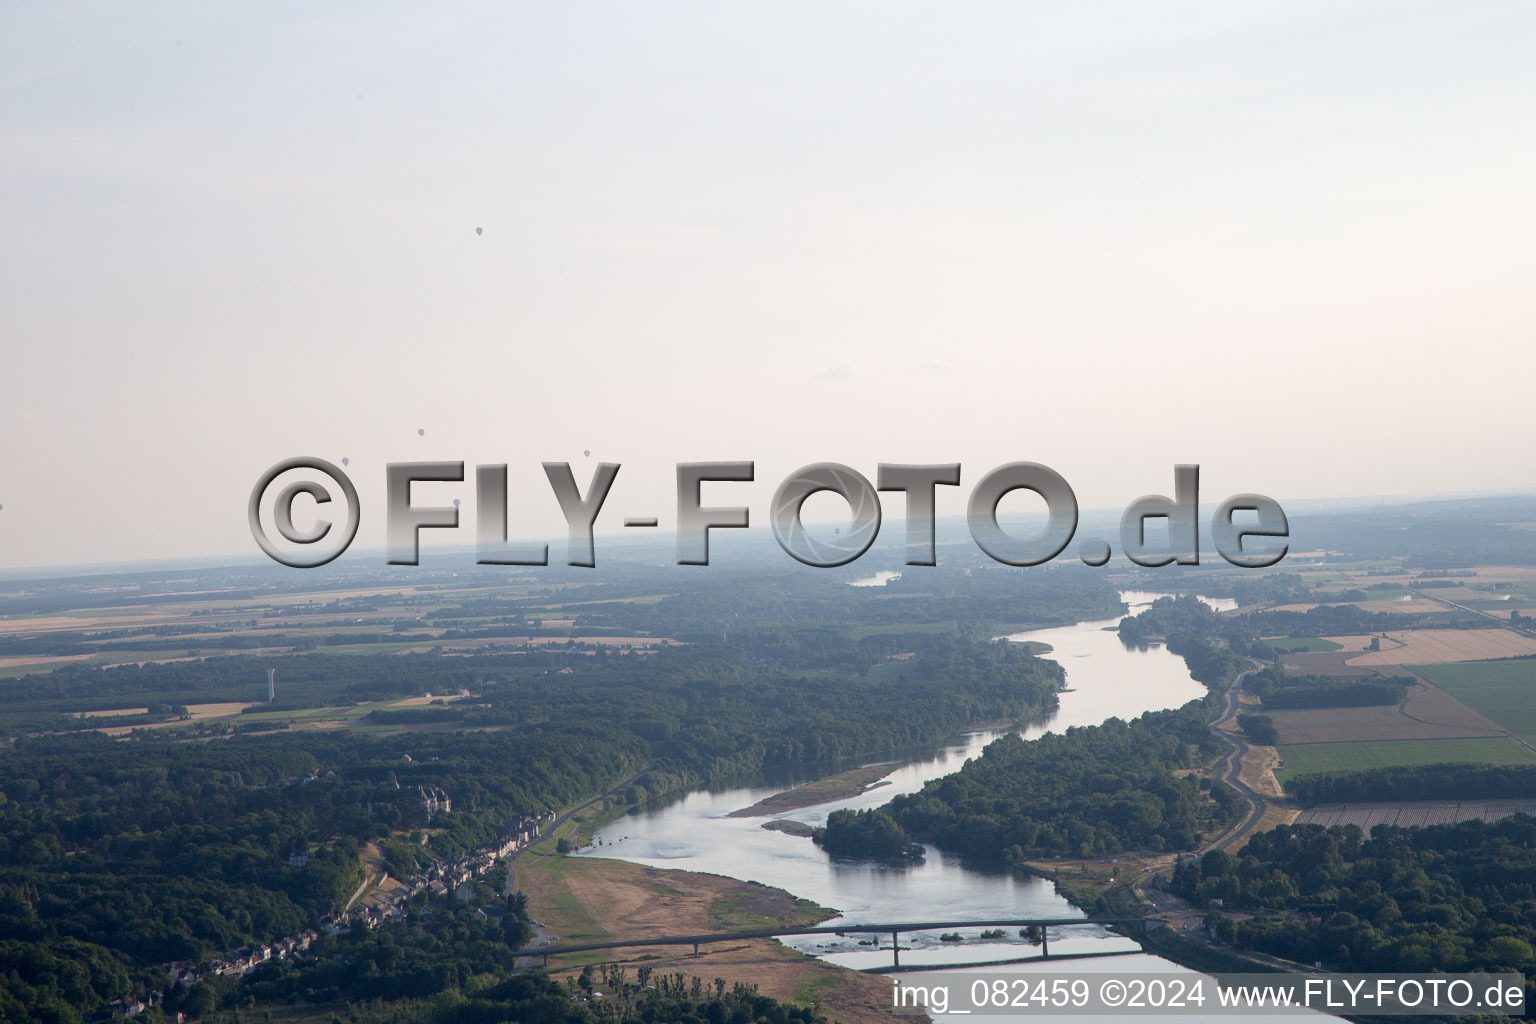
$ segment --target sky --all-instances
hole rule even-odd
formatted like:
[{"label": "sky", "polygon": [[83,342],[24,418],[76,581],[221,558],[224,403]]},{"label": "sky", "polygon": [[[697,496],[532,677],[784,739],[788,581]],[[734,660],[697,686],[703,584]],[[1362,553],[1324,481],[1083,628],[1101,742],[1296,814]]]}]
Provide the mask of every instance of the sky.
[{"label": "sky", "polygon": [[[257,552],[244,509],[263,470],[292,455],[347,461],[363,506],[358,547],[382,545],[384,464],[420,459],[509,464],[513,536],[560,534],[562,520],[539,463],[569,460],[584,488],[598,460],[623,464],[599,530],[628,514],[674,523],[676,463],[755,460],[757,480],[705,492],[707,502],[748,505],[763,525],[777,482],[807,462],[840,461],[874,479],[878,462],[961,462],[962,486],[941,493],[940,514],[962,512],[969,486],[997,464],[1035,460],[1066,477],[1084,508],[1121,507],[1144,493],[1171,493],[1175,463],[1200,463],[1204,508],[1240,491],[1296,500],[1370,495],[1532,491],[1536,207],[1536,6],[1520,3],[451,4],[13,4],[0,13],[0,304],[0,568]],[[441,543],[472,541],[473,484],[419,486],[420,501],[463,500],[465,527]]]}]

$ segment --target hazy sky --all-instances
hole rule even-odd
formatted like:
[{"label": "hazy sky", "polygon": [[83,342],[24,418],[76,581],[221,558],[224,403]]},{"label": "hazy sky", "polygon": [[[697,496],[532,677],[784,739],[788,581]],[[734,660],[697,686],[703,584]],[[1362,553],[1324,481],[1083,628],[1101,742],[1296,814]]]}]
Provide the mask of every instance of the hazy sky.
[{"label": "hazy sky", "polygon": [[[511,463],[515,535],[559,529],[540,460],[624,463],[604,518],[673,513],[673,464],[694,459],[756,459],[759,482],[719,492],[763,522],[775,483],[804,462],[960,461],[966,484],[939,507],[954,513],[983,471],[1016,458],[1047,463],[1072,482],[1084,507],[1116,506],[1171,486],[1174,462],[1201,462],[1208,508],[1235,490],[1292,498],[1532,488],[1536,203],[1536,5],[1518,3],[734,4],[134,4],[10,5],[0,17],[0,305],[5,319],[0,411],[0,567],[257,551],[245,523],[245,499],[262,469],[293,454],[348,459],[363,498],[362,544],[381,544],[383,463],[418,458]],[[427,499],[473,498],[470,484],[422,489]]]}]

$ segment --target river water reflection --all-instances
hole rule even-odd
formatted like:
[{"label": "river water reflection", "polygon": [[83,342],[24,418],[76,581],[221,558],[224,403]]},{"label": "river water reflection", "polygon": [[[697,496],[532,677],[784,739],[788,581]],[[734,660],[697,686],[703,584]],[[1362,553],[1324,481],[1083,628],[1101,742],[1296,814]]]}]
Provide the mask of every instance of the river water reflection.
[{"label": "river water reflection", "polygon": [[[832,860],[807,839],[761,828],[765,818],[731,818],[726,815],[786,788],[778,785],[692,793],[664,807],[622,818],[596,833],[602,845],[587,848],[582,855],[613,857],[658,867],[714,873],[776,886],[842,912],[829,925],[840,923],[1084,916],[1044,880],[966,863],[929,845],[926,860],[908,866]],[[1049,643],[1049,657],[1064,666],[1069,691],[1061,695],[1059,712],[1049,721],[1023,730],[1027,738],[1072,726],[1097,724],[1112,716],[1130,719],[1150,710],[1177,707],[1204,693],[1179,658],[1162,647],[1127,648],[1113,630],[1119,618],[1014,634],[1007,640]],[[888,776],[888,783],[854,797],[773,816],[818,825],[835,809],[875,807],[956,770],[1005,730],[982,730],[965,734],[926,757],[909,762]],[[938,932],[902,934],[903,965],[972,963],[1029,956],[1036,950],[1013,933],[1004,941],[980,941],[973,928],[961,944],[942,942]],[[860,936],[786,938],[787,944],[845,966],[860,967],[890,963],[889,935],[878,948],[859,945]],[[1122,958],[1013,966],[1009,970],[1063,973],[1183,971],[1163,959],[1140,953]],[[1138,950],[1136,942],[1093,926],[1052,930],[1051,952]],[[1121,595],[1135,614],[1160,595],[1127,591]],[[1235,606],[1234,602],[1207,600],[1221,611]]]}]

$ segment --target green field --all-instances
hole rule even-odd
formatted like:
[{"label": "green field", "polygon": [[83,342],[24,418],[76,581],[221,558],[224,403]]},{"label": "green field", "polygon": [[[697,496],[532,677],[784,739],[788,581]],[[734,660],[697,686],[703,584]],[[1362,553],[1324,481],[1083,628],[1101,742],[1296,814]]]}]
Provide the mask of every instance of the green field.
[{"label": "green field", "polygon": [[1414,666],[1414,671],[1474,709],[1529,742],[1536,742],[1536,659],[1505,659],[1499,660]]},{"label": "green field", "polygon": [[1496,765],[1536,764],[1536,754],[1507,737],[1489,738],[1374,741],[1282,745],[1276,749],[1285,766],[1274,773],[1281,782],[1300,775],[1329,772],[1355,772],[1387,767],[1458,763],[1476,763]]},{"label": "green field", "polygon": [[240,715],[234,720],[237,724],[262,723],[303,723],[323,721],[351,721],[362,718],[374,710],[389,708],[400,702],[394,699],[346,706],[251,712]]},{"label": "green field", "polygon": [[1342,649],[1342,645],[1332,641],[1320,638],[1282,638],[1264,639],[1263,643],[1283,653],[1302,652],[1324,652]]}]

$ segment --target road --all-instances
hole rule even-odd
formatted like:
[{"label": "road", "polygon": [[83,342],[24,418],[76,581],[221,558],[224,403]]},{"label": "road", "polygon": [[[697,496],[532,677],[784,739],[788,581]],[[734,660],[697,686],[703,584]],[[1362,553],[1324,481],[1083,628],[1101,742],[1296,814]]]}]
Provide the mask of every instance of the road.
[{"label": "road", "polygon": [[[1253,666],[1238,675],[1226,692],[1223,713],[1210,724],[1211,731],[1230,749],[1223,762],[1221,780],[1234,789],[1249,807],[1248,813],[1238,825],[1202,849],[1200,853],[1223,850],[1244,839],[1255,830],[1269,806],[1269,800],[1240,779],[1242,759],[1251,746],[1239,734],[1235,735],[1217,727],[1234,720],[1240,708],[1239,700],[1243,679],[1264,667],[1251,659]],[[1134,884],[1135,893],[1151,910],[1151,919],[1162,919],[1188,937],[1213,946],[1219,946],[1198,924],[1204,912],[1165,889],[1148,887],[1155,873],[1149,872]],[[1313,971],[1314,967],[1251,950],[1242,950],[1222,946],[1226,951],[1254,963],[1285,972]]]},{"label": "road", "polygon": [[[537,836],[520,849],[514,851],[505,859],[510,861],[539,844],[573,816],[602,800],[610,798],[615,794],[628,787],[639,777],[637,773],[608,790],[593,797],[585,802],[570,809],[558,816],[545,828],[538,832]],[[513,873],[509,864],[507,892],[512,892]]]},{"label": "road", "polygon": [[[1264,666],[1252,661],[1253,666],[1238,675],[1225,694],[1222,714],[1210,724],[1211,732],[1229,749],[1222,762],[1220,780],[1235,790],[1249,808],[1241,822],[1211,843],[1202,848],[1199,853],[1226,849],[1243,840],[1256,829],[1269,806],[1268,798],[1247,785],[1240,777],[1243,758],[1251,746],[1238,734],[1231,733],[1218,726],[1234,721],[1241,705],[1239,701],[1243,680]],[[1203,912],[1162,887],[1148,886],[1157,872],[1149,872],[1133,884],[1135,893],[1151,910],[1153,916],[1162,919],[1188,937],[1204,943],[1215,944],[1200,926]],[[1254,952],[1231,950],[1253,962],[1285,970],[1300,970],[1302,966]]]},{"label": "road", "polygon": [[1491,620],[1501,628],[1510,629],[1528,636],[1536,636],[1536,629],[1528,628],[1508,619],[1504,619],[1489,612],[1471,608],[1421,589],[1417,589],[1409,586],[1409,593],[1447,608],[1460,611]]},{"label": "road", "polygon": [[[542,842],[573,816],[629,786],[639,777],[638,773],[610,789],[571,809],[556,817],[546,828],[539,831],[536,838],[504,859],[507,870],[504,893],[510,896],[516,889],[516,869],[513,861],[523,853]],[[533,922],[533,946],[547,945],[559,938],[541,923]],[[520,955],[514,962],[515,969],[537,967],[541,958],[532,955]]]},{"label": "road", "polygon": [[1221,780],[1234,789],[1248,806],[1248,812],[1241,823],[1201,851],[1224,850],[1246,838],[1258,825],[1268,808],[1268,800],[1241,779],[1242,760],[1251,746],[1240,736],[1219,727],[1224,724],[1234,721],[1241,705],[1239,700],[1243,680],[1261,667],[1255,663],[1253,667],[1239,674],[1225,694],[1223,714],[1209,725],[1213,734],[1230,749],[1223,763]]},{"label": "road", "polygon": [[[1201,855],[1214,850],[1224,850],[1243,839],[1255,830],[1269,806],[1267,798],[1250,787],[1240,777],[1243,757],[1251,747],[1243,738],[1218,727],[1234,720],[1240,708],[1240,697],[1243,680],[1264,666],[1252,661],[1252,667],[1240,673],[1225,693],[1222,714],[1210,723],[1209,727],[1213,733],[1228,749],[1221,766],[1220,780],[1232,788],[1247,805],[1248,809],[1242,821],[1218,838],[1198,851]],[[1174,895],[1148,886],[1157,871],[1150,871],[1133,884],[1136,894],[1158,914],[1173,918],[1189,916],[1199,912]]]}]

